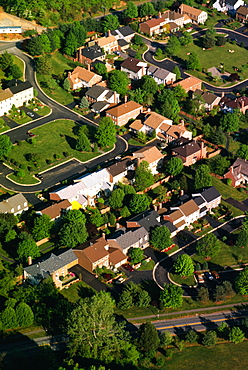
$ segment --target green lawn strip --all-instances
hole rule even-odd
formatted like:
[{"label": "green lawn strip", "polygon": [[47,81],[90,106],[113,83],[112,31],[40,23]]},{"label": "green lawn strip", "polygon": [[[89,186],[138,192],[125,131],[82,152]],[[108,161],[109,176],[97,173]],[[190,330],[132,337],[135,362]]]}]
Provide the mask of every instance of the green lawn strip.
[{"label": "green lawn strip", "polygon": [[[12,55],[14,59],[14,64],[15,64],[20,68],[23,73],[24,71],[24,64],[22,60],[16,56]],[[23,80],[23,76],[22,78],[19,79],[22,80]]]},{"label": "green lawn strip", "polygon": [[248,198],[246,193],[242,193],[235,188],[231,186],[226,185],[223,181],[214,177],[212,177],[212,183],[214,187],[218,190],[224,199],[231,197],[238,201],[242,201]]},{"label": "green lawn strip", "polygon": [[55,247],[53,242],[49,241],[39,246],[39,250],[41,251],[47,248],[50,248],[47,250],[43,252],[46,253],[51,250],[55,248],[53,247]]},{"label": "green lawn strip", "polygon": [[213,229],[210,225],[209,227],[202,229],[202,231],[198,232],[193,232],[195,235],[200,236],[204,235],[209,231]]},{"label": "green lawn strip", "polygon": [[42,106],[44,107],[40,107],[40,109],[38,108],[37,114],[41,115],[39,116],[44,116],[48,115],[51,111],[51,109],[47,106]]},{"label": "green lawn strip", "polygon": [[193,275],[185,277],[181,277],[181,276],[175,273],[171,272],[169,274],[172,281],[178,284],[183,285],[192,286],[196,285],[196,282]]},{"label": "green lawn strip", "polygon": [[222,204],[229,208],[230,209],[232,213],[232,217],[240,216],[244,214],[244,212],[239,209],[228,203],[223,200],[222,199]]},{"label": "green lawn strip", "polygon": [[179,249],[177,245],[174,246],[174,247],[166,252],[162,252],[165,253],[167,255],[169,255],[174,252],[178,250]]},{"label": "green lawn strip", "polygon": [[141,271],[152,270],[155,265],[155,262],[152,260],[150,261],[146,264],[140,266],[137,270],[137,271]]},{"label": "green lawn strip", "polygon": [[233,138],[229,138],[229,141],[228,150],[231,154],[235,156],[236,153],[240,146],[240,142],[233,140]]},{"label": "green lawn strip", "polygon": [[36,333],[25,335],[31,340],[39,338],[46,337],[47,335],[46,331],[43,330],[43,331]]},{"label": "green lawn strip", "polygon": [[26,172],[24,177],[21,178],[15,175],[15,173],[11,174],[8,176],[7,177],[15,182],[19,184],[27,184],[29,185],[34,184],[38,184],[39,182],[39,180],[34,178],[32,175],[27,172]]},{"label": "green lawn strip", "polygon": [[31,120],[33,119],[28,116],[26,116],[22,118],[16,118],[16,117],[12,119],[15,121],[15,122],[21,125],[21,124],[25,124],[25,123],[33,121]]},{"label": "green lawn strip", "polygon": [[72,284],[68,289],[64,289],[60,291],[61,294],[71,302],[76,302],[78,299],[87,297],[93,295],[95,292],[95,290],[85,283],[86,282],[81,281],[80,282]]},{"label": "green lawn strip", "polygon": [[8,125],[4,125],[4,126],[0,128],[0,133],[2,133],[10,129]]},{"label": "green lawn strip", "polygon": [[223,344],[219,344],[211,348],[206,347],[202,346],[193,346],[185,348],[184,350],[180,352],[176,349],[173,349],[173,355],[171,359],[166,360],[165,365],[167,370],[176,370],[180,369],[185,370],[192,370],[193,364],[197,364],[197,369],[215,369],[228,370],[230,369],[241,370],[245,369],[248,364],[248,358],[247,354],[248,348],[248,341],[243,342],[238,344],[228,343]]},{"label": "green lawn strip", "polygon": [[139,141],[133,138],[132,138],[128,140],[128,144],[130,145],[141,146],[145,146],[146,144],[147,143],[142,143]]}]

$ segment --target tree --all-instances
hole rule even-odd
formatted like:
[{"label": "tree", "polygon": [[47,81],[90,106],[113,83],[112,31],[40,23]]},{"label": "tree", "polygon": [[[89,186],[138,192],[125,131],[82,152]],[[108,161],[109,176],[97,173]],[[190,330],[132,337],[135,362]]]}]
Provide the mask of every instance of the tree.
[{"label": "tree", "polygon": [[154,79],[151,76],[145,75],[141,78],[140,82],[140,86],[142,90],[143,91],[144,91],[146,95],[149,94],[153,94],[154,96],[158,90],[158,85]]},{"label": "tree", "polygon": [[37,72],[41,74],[42,75],[50,75],[52,71],[52,67],[51,60],[50,56],[46,54],[47,55],[43,55],[36,60],[36,68]]},{"label": "tree", "polygon": [[139,165],[136,170],[135,173],[135,181],[134,185],[137,191],[142,191],[147,188],[151,185],[154,184],[154,178],[149,167],[149,166],[148,162],[143,160]]},{"label": "tree", "polygon": [[14,215],[10,213],[3,214],[5,213],[0,213],[0,234],[4,233],[6,231],[13,229],[16,224],[17,226],[18,220],[17,216]]},{"label": "tree", "polygon": [[149,322],[148,322],[141,324],[141,325],[138,330],[138,336],[137,341],[139,348],[145,352],[150,351],[157,350],[160,341],[159,340],[158,332],[153,324]]},{"label": "tree", "polygon": [[138,16],[138,8],[136,4],[134,2],[130,1],[127,4],[127,8],[124,10],[123,15],[126,18],[137,18]]},{"label": "tree", "polygon": [[109,147],[114,145],[116,141],[116,130],[115,125],[114,123],[110,117],[103,117],[100,122],[95,137],[97,140],[98,144],[101,148],[105,147]]},{"label": "tree", "polygon": [[186,89],[183,89],[181,85],[177,85],[173,88],[173,92],[174,96],[178,101],[185,100],[186,96],[187,98],[187,94],[185,90]]},{"label": "tree", "polygon": [[29,257],[35,258],[40,256],[40,252],[38,247],[35,242],[32,236],[29,234],[25,232],[24,231],[21,235],[20,233],[21,239],[21,240],[18,244],[17,254],[18,254],[19,259],[21,259],[25,260]]},{"label": "tree", "polygon": [[80,210],[69,210],[63,215],[62,220],[62,225],[58,233],[59,241],[59,245],[69,247],[71,248],[75,247],[79,244],[81,244],[86,241],[88,235],[85,224],[86,220],[85,217]]},{"label": "tree", "polygon": [[248,293],[248,267],[245,268],[245,269],[241,271],[236,279],[235,284],[237,292],[243,295],[247,295]]},{"label": "tree", "polygon": [[226,43],[227,42],[226,37],[222,36],[223,35],[218,35],[216,38],[216,45],[219,46],[224,46]]},{"label": "tree", "polygon": [[63,89],[69,92],[71,87],[70,84],[70,82],[68,78],[65,78],[64,82],[63,83]]},{"label": "tree", "polygon": [[219,155],[211,159],[210,162],[211,172],[218,174],[218,175],[223,176],[227,171],[230,165],[230,161],[225,157]]},{"label": "tree", "polygon": [[103,30],[104,32],[108,32],[110,30],[114,30],[119,28],[120,26],[120,24],[117,16],[112,14],[110,14],[106,16],[102,22]]},{"label": "tree", "polygon": [[188,276],[193,275],[194,271],[194,265],[192,259],[189,255],[185,254],[178,256],[176,261],[174,265],[175,272],[179,274],[181,276]]},{"label": "tree", "polygon": [[13,240],[17,237],[17,234],[15,230],[11,229],[12,230],[9,230],[5,236],[5,240],[3,240],[7,243]]},{"label": "tree", "polygon": [[42,54],[45,53],[50,53],[51,51],[51,45],[48,35],[45,33],[40,34],[42,35],[37,36],[40,40],[40,41],[42,48]]},{"label": "tree", "polygon": [[151,298],[149,294],[146,290],[140,289],[136,296],[136,300],[135,305],[138,307],[144,307],[142,308],[148,307],[151,301]]},{"label": "tree", "polygon": [[159,250],[162,250],[171,246],[172,243],[171,236],[169,229],[165,226],[159,226],[161,227],[157,227],[152,230],[151,235],[150,241],[153,247],[154,247]]},{"label": "tree", "polygon": [[[68,329],[67,334],[69,335],[70,339],[68,343],[69,350],[69,354],[74,357],[76,355],[86,358],[91,358],[100,361],[112,362],[123,353],[124,362],[129,363],[129,355],[127,349],[133,348],[129,341],[128,333],[123,330],[123,325],[115,320],[114,313],[114,308],[115,304],[109,293],[102,291],[100,291],[93,296],[82,299],[78,301],[68,320]],[[126,354],[127,358],[124,357],[124,353]]]},{"label": "tree", "polygon": [[204,237],[197,241],[197,246],[196,248],[198,255],[202,256],[206,258],[210,258],[216,256],[220,251],[221,246],[220,245],[219,241],[216,236],[212,233],[208,233],[210,234],[206,234]]},{"label": "tree", "polygon": [[166,50],[167,52],[170,56],[174,56],[179,52],[180,48],[180,42],[178,38],[174,35],[172,35],[169,40],[167,44]]},{"label": "tree", "polygon": [[83,96],[80,102],[79,107],[81,109],[88,109],[89,107],[89,103],[88,99],[84,96]]},{"label": "tree", "polygon": [[225,296],[229,298],[229,297],[233,297],[235,294],[234,289],[233,291],[232,283],[229,281],[224,281],[222,285],[225,292]]},{"label": "tree", "polygon": [[248,145],[244,144],[241,144],[238,150],[237,149],[237,154],[236,152],[237,157],[247,160],[248,158]]},{"label": "tree", "polygon": [[217,302],[219,302],[225,300],[226,298],[225,290],[223,286],[219,285],[217,285],[216,288],[214,295],[216,303]]},{"label": "tree", "polygon": [[234,343],[237,344],[243,342],[245,338],[245,333],[239,328],[241,327],[234,327],[230,329],[229,336],[229,340]]},{"label": "tree", "polygon": [[89,221],[97,227],[101,226],[103,223],[103,217],[100,212],[99,209],[91,207],[87,207],[87,211],[89,212]]},{"label": "tree", "polygon": [[107,68],[105,64],[103,63],[97,63],[94,65],[94,69],[96,73],[102,76],[103,76],[107,74]]},{"label": "tree", "polygon": [[183,291],[181,287],[173,284],[166,285],[165,283],[164,288],[165,289],[161,291],[160,296],[160,300],[164,307],[167,308],[177,308],[182,306],[183,300]]},{"label": "tree", "polygon": [[206,35],[206,36],[202,38],[202,43],[204,48],[209,49],[215,46],[215,39],[211,36]]},{"label": "tree", "polygon": [[22,302],[18,304],[16,308],[16,316],[18,323],[19,326],[22,327],[26,327],[32,325],[34,321],[34,315],[30,306],[23,302]]},{"label": "tree", "polygon": [[10,152],[12,148],[12,144],[10,140],[9,136],[5,135],[0,135],[0,158],[4,157],[2,156],[7,156]]},{"label": "tree", "polygon": [[114,213],[110,213],[109,216],[109,220],[108,218],[109,223],[111,226],[115,226],[116,224],[116,217]]},{"label": "tree", "polygon": [[66,55],[73,56],[75,53],[78,47],[78,43],[77,38],[73,32],[74,31],[70,31],[67,36],[65,40],[64,52]]},{"label": "tree", "polygon": [[21,69],[18,65],[14,64],[13,65],[9,67],[8,76],[12,76],[13,79],[20,79],[23,75],[23,73]]},{"label": "tree", "polygon": [[187,342],[192,343],[198,343],[199,337],[198,333],[194,330],[192,329],[188,331],[186,335],[186,338],[185,338]]},{"label": "tree", "polygon": [[134,304],[133,305],[133,300],[132,295],[128,290],[124,289],[121,294],[117,305],[119,309],[127,309],[131,308]]},{"label": "tree", "polygon": [[76,150],[88,152],[92,151],[91,150],[91,144],[87,136],[84,132],[79,132],[79,133],[76,144]]},{"label": "tree", "polygon": [[174,177],[175,176],[179,175],[182,172],[183,168],[183,163],[181,158],[177,157],[171,157],[166,164],[165,169],[168,174]]},{"label": "tree", "polygon": [[209,293],[208,288],[202,287],[200,287],[198,291],[197,298],[200,302],[208,302],[209,300]]},{"label": "tree", "polygon": [[239,130],[239,126],[240,120],[238,114],[235,112],[231,113],[226,113],[221,117],[220,121],[220,125],[221,129],[225,132],[232,132],[237,131]]},{"label": "tree", "polygon": [[112,90],[122,95],[125,95],[127,92],[127,87],[130,81],[126,72],[118,70],[115,69],[108,74],[108,87]]},{"label": "tree", "polygon": [[144,3],[140,5],[138,9],[139,11],[139,16],[142,17],[153,15],[155,14],[155,10],[153,4],[149,2],[148,3]]},{"label": "tree", "polygon": [[207,165],[201,164],[203,165],[199,165],[195,173],[194,187],[195,189],[199,189],[207,187],[212,186],[212,177],[211,177],[209,168]]},{"label": "tree", "polygon": [[136,214],[140,213],[148,209],[151,201],[149,197],[145,194],[133,194],[131,197],[129,204],[129,211],[130,209],[131,213]]},{"label": "tree", "polygon": [[183,32],[183,36],[180,39],[180,43],[182,46],[186,46],[190,45],[193,41],[193,39],[192,35],[188,32]]},{"label": "tree", "polygon": [[128,255],[130,258],[131,265],[132,264],[134,265],[140,263],[144,258],[144,253],[142,249],[140,248],[130,248],[128,251]]},{"label": "tree", "polygon": [[172,71],[172,73],[176,74],[176,80],[182,79],[181,78],[181,72],[178,66],[175,66]]},{"label": "tree", "polygon": [[14,63],[14,59],[13,55],[6,51],[6,50],[1,54],[0,59],[0,65],[1,69],[5,71],[7,69],[11,67]]},{"label": "tree", "polygon": [[158,96],[158,104],[159,102],[158,109],[159,113],[164,116],[174,121],[177,120],[179,111],[180,111],[180,107],[178,102],[174,95],[172,90],[164,89],[163,89],[161,93]]},{"label": "tree", "polygon": [[188,59],[187,64],[187,69],[196,70],[200,71],[201,70],[201,66],[199,58],[197,53],[195,52],[191,52]]},{"label": "tree", "polygon": [[215,331],[208,331],[203,335],[202,344],[205,346],[211,347],[215,345],[216,345],[217,341],[217,335]]},{"label": "tree", "polygon": [[50,237],[50,232],[53,226],[53,223],[48,215],[44,214],[43,214],[35,217],[34,221],[34,225],[31,231],[34,240],[38,241],[44,238]]},{"label": "tree", "polygon": [[1,324],[2,322],[2,328],[6,330],[7,329],[12,329],[17,327],[18,326],[16,314],[15,310],[11,307],[6,307],[1,313],[0,318]]},{"label": "tree", "polygon": [[160,332],[159,339],[160,337],[160,344],[162,347],[166,347],[170,345],[172,343],[173,339],[172,334],[168,331],[162,331],[164,332]]},{"label": "tree", "polygon": [[125,195],[124,191],[122,189],[118,188],[114,190],[113,190],[109,198],[109,206],[114,209],[118,209],[122,207],[123,206],[123,202]]},{"label": "tree", "polygon": [[241,248],[243,247],[247,248],[248,246],[248,229],[243,227],[239,234],[238,235],[236,242],[236,246]]}]

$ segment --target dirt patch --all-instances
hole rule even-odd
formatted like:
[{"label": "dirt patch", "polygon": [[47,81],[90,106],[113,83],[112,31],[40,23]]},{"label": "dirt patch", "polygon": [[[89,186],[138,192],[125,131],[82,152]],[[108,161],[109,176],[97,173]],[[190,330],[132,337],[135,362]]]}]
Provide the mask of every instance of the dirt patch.
[{"label": "dirt patch", "polygon": [[[47,29],[43,27],[38,25],[35,21],[29,21],[7,13],[1,10],[0,11],[0,23],[2,27],[5,26],[18,26],[22,27],[23,31],[27,30],[34,29],[39,33]],[[9,38],[9,36],[14,36],[14,38],[15,39],[19,39],[19,34],[11,35],[8,34],[8,39],[9,39],[13,40],[13,38]],[[6,37],[4,37],[3,40],[6,40]],[[2,34],[1,37],[3,36]]]}]

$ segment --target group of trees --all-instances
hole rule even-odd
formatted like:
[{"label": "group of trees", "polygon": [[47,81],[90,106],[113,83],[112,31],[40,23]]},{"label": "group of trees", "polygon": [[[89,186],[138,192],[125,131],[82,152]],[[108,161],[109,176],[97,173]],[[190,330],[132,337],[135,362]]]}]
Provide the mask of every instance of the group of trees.
[{"label": "group of trees", "polygon": [[134,306],[141,307],[148,307],[151,301],[151,298],[148,292],[144,289],[143,289],[141,285],[138,285],[132,282],[130,282],[124,287],[120,296],[119,299],[117,306],[121,309],[128,309]]},{"label": "group of trees", "polygon": [[204,303],[209,302],[210,299],[216,302],[219,302],[224,301],[229,298],[234,296],[236,294],[230,281],[223,281],[222,284],[216,285],[215,291],[211,291],[211,295],[207,287],[201,287],[199,288],[197,298],[199,301]]},{"label": "group of trees", "polygon": [[5,330],[8,329],[15,329],[19,327],[26,327],[32,325],[34,321],[34,315],[31,308],[27,303],[21,302],[17,304],[17,300],[13,298],[10,298],[6,300],[5,304],[6,308],[0,313],[0,323],[1,329]]},{"label": "group of trees", "polygon": [[204,48],[208,49],[214,47],[215,45],[218,46],[223,46],[226,44],[227,40],[223,35],[216,35],[216,32],[214,28],[209,28],[206,32],[205,36],[203,37],[202,38],[202,44]]}]

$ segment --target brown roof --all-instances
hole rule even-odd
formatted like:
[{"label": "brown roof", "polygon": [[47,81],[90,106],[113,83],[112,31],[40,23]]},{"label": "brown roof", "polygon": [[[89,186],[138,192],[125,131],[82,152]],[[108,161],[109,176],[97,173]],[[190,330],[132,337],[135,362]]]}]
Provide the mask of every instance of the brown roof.
[{"label": "brown roof", "polygon": [[202,10],[197,9],[193,7],[189,6],[185,4],[181,4],[179,8],[182,12],[185,12],[191,15],[197,16],[198,17],[202,12]]},{"label": "brown roof", "polygon": [[152,112],[148,113],[146,117],[147,117],[144,123],[148,126],[154,129],[156,129],[165,121],[167,121],[172,122],[172,121],[165,117],[155,112]]},{"label": "brown roof", "polygon": [[130,70],[136,73],[142,69],[143,68],[142,65],[138,65],[141,63],[143,64],[146,63],[138,59],[130,57],[129,57],[123,61],[121,65],[121,67],[125,68],[126,69]]},{"label": "brown roof", "polygon": [[64,200],[60,202],[47,207],[40,211],[43,215],[44,214],[48,215],[52,219],[59,217],[61,215],[61,211],[64,209],[68,209],[71,205],[71,204],[68,200]]},{"label": "brown roof", "polygon": [[166,123],[164,123],[160,126],[160,130],[164,131],[165,132],[172,126]]},{"label": "brown roof", "polygon": [[107,110],[106,113],[107,113],[115,117],[120,117],[124,115],[137,109],[139,109],[143,110],[143,109],[142,105],[132,101],[128,101],[128,102],[117,106]]},{"label": "brown roof", "polygon": [[179,85],[184,89],[187,91],[191,89],[191,87],[193,87],[197,84],[201,83],[202,81],[194,77],[191,76],[187,78],[174,84],[173,86]]},{"label": "brown roof", "polygon": [[[108,242],[104,239],[106,238],[100,237],[102,238],[97,239],[93,244],[83,249],[82,252],[92,263],[99,261],[100,259],[105,257],[108,255],[108,251],[104,248],[107,247],[108,247]],[[77,251],[77,249],[74,250]]]},{"label": "brown roof", "polygon": [[176,153],[181,156],[186,158],[187,157],[201,150],[201,144],[198,142],[194,140],[191,141],[186,143],[181,144],[180,146],[174,147],[172,149],[174,153]]},{"label": "brown roof", "polygon": [[140,121],[142,120],[136,120],[128,127],[130,128],[137,131],[142,130],[140,129],[144,126],[142,122]]},{"label": "brown roof", "polygon": [[117,45],[117,41],[115,37],[111,35],[111,36],[106,37],[102,37],[98,39],[96,39],[96,43],[101,47],[105,46],[111,43],[116,42]]},{"label": "brown roof", "polygon": [[180,206],[180,209],[186,217],[199,210],[199,208],[195,202],[194,200],[191,200],[187,202]]},{"label": "brown roof", "polygon": [[115,265],[126,260],[127,258],[127,257],[120,249],[116,248],[109,248],[109,259],[112,264]]},{"label": "brown roof", "polygon": [[184,225],[186,224],[184,220],[181,221],[175,225],[173,226],[177,226],[175,227],[179,228]]},{"label": "brown roof", "polygon": [[173,125],[167,130],[166,134],[167,134],[172,137],[175,138],[179,138],[181,134],[182,135],[186,130],[187,129],[183,126],[176,125]]},{"label": "brown roof", "polygon": [[131,164],[131,157],[126,157],[122,160],[118,162],[117,162],[109,167],[107,169],[112,176],[116,176],[126,171],[128,166]]},{"label": "brown roof", "polygon": [[8,88],[4,90],[0,90],[0,101],[3,101],[7,99],[12,97],[13,95],[13,94],[9,88]]},{"label": "brown roof", "polygon": [[148,162],[149,164],[154,162],[158,160],[163,158],[164,156],[158,149],[156,146],[147,146],[140,149],[133,153],[133,156],[137,158],[141,158],[143,160]]},{"label": "brown roof", "polygon": [[165,11],[162,15],[162,16],[164,19],[168,19],[168,18],[173,20],[182,18],[185,16],[181,14],[174,11],[166,10],[168,11]]},{"label": "brown roof", "polygon": [[179,28],[178,24],[177,24],[174,22],[169,22],[170,31],[171,30],[173,30]]},{"label": "brown roof", "polygon": [[180,210],[179,208],[178,210],[176,210],[173,212],[169,214],[170,219],[171,217],[172,222],[174,222],[184,216],[183,215],[183,214]]},{"label": "brown roof", "polygon": [[236,13],[246,16],[248,15],[248,8],[244,6],[240,6],[236,12]]},{"label": "brown roof", "polygon": [[162,18],[153,18],[145,22],[142,23],[145,24],[150,28],[152,28],[160,25],[160,23],[164,22],[164,19]]},{"label": "brown roof", "polygon": [[101,78],[101,76],[96,74],[95,73],[79,66],[77,66],[73,71],[71,74],[71,80],[76,80],[78,78],[86,82],[92,81],[90,80],[96,75],[100,78]]}]

